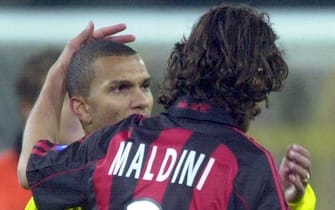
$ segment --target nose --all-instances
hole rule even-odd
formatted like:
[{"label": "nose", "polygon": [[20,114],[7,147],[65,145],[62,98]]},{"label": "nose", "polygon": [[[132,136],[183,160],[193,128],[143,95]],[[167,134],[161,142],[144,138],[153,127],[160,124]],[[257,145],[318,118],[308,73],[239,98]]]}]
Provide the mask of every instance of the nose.
[{"label": "nose", "polygon": [[149,108],[150,104],[152,100],[152,94],[150,90],[143,90],[140,88],[136,88],[135,93],[134,93],[131,105],[131,107],[135,109],[139,109],[143,110],[144,109]]}]

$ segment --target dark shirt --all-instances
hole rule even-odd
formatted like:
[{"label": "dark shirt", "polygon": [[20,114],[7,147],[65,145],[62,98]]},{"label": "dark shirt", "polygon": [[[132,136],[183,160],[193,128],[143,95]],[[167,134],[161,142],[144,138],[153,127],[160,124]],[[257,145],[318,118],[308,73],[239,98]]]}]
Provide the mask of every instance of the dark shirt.
[{"label": "dark shirt", "polygon": [[287,209],[280,186],[276,166],[270,153],[260,145],[237,128],[233,120],[222,108],[187,97],[182,97],[165,112],[151,118],[144,118],[138,115],[133,115],[116,125],[106,127],[88,136],[83,140],[74,143],[64,149],[46,140],[39,141],[34,148],[28,165],[27,176],[39,209],[62,209],[80,205],[88,209],[94,209],[131,210],[135,209],[186,210],[258,209],[271,210]]}]

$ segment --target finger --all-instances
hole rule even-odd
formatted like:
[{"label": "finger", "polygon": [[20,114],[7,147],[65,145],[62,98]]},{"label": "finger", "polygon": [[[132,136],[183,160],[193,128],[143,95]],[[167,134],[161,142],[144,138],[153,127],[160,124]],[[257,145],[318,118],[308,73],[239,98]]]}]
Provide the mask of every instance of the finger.
[{"label": "finger", "polygon": [[90,21],[84,30],[80,33],[74,38],[69,41],[65,47],[65,48],[62,53],[63,54],[72,53],[80,48],[82,44],[86,42],[91,36],[94,30],[94,25],[92,21]]},{"label": "finger", "polygon": [[107,36],[112,35],[116,33],[120,32],[126,29],[126,25],[122,23],[120,24],[118,24],[101,28],[97,30],[93,33],[93,37],[96,39],[102,39],[106,37]]},{"label": "finger", "polygon": [[133,42],[135,40],[135,36],[131,35],[120,35],[116,36],[106,37],[105,39],[116,42],[120,43],[124,43]]},{"label": "finger", "polygon": [[286,176],[289,171],[289,165],[288,167],[289,161],[285,156],[284,156],[281,162],[279,169],[279,173],[284,176]]},{"label": "finger", "polygon": [[92,21],[90,21],[84,30],[77,35],[76,37],[69,41],[63,50],[60,56],[57,60],[64,70],[65,68],[66,70],[68,63],[69,63],[73,53],[80,48],[82,44],[86,42],[91,36],[94,30],[94,25]]},{"label": "finger", "polygon": [[94,25],[92,21],[90,21],[85,29],[79,34],[76,37],[69,41],[69,44],[68,42],[67,47],[69,47],[75,50],[78,50],[82,45],[83,44],[92,36],[94,29]]},{"label": "finger", "polygon": [[292,182],[296,188],[298,192],[304,192],[306,185],[302,180],[300,176],[296,175],[295,176],[295,180],[296,181]]},{"label": "finger", "polygon": [[294,162],[304,168],[308,170],[310,170],[311,165],[311,161],[310,158],[303,155],[302,154],[292,150],[288,152],[287,156],[290,162]]},{"label": "finger", "polygon": [[292,174],[291,176],[290,174],[290,181],[291,183],[294,187],[296,192],[296,196],[294,196],[298,199],[296,200],[300,200],[300,199],[303,195],[305,191],[306,185],[301,181],[300,177]]},{"label": "finger", "polygon": [[293,144],[292,147],[293,150],[298,153],[301,154],[301,155],[306,157],[310,159],[311,158],[311,154],[309,150],[308,150],[302,146],[297,144]]},{"label": "finger", "polygon": [[310,174],[309,170],[296,163],[291,161],[290,163],[289,161],[289,164],[290,174],[294,174],[298,176],[301,180],[305,180],[307,178],[309,179],[310,178]]}]

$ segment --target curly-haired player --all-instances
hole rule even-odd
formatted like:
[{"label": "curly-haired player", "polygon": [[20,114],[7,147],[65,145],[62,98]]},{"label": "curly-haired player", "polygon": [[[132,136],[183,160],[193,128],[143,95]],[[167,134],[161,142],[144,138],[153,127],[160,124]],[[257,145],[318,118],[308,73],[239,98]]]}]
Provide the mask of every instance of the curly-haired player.
[{"label": "curly-haired player", "polygon": [[[287,66],[275,44],[276,37],[265,16],[246,6],[221,5],[212,9],[201,17],[189,37],[177,45],[170,58],[167,75],[160,101],[168,110],[154,117],[148,118],[137,112],[125,119],[110,125],[108,123],[114,113],[107,105],[120,94],[135,96],[143,99],[148,90],[140,81],[134,84],[122,82],[117,87],[109,80],[111,75],[117,76],[112,71],[127,75],[147,76],[144,66],[136,53],[131,55],[130,61],[122,54],[117,58],[107,55],[91,60],[83,52],[92,50],[93,44],[84,45],[93,33],[92,25],[70,42],[48,75],[46,82],[30,116],[25,131],[24,142],[26,147],[19,166],[20,181],[24,185],[29,184],[33,191],[39,209],[55,208],[60,209],[81,206],[85,209],[213,209],[288,209],[281,187],[277,169],[270,153],[255,141],[244,133],[250,120],[258,113],[257,103],[265,101],[271,92],[280,90],[288,74]],[[97,129],[83,140],[69,145],[66,149],[58,150],[53,140],[58,138],[53,127],[59,123],[58,114],[65,91],[64,85],[69,60],[75,50],[79,50],[72,59],[89,60],[88,65],[96,71],[90,83],[88,95],[81,96],[79,92],[71,96],[73,109],[79,113],[87,128]],[[40,139],[48,139],[37,142],[28,162],[26,162],[32,146]],[[99,46],[110,46],[104,41],[94,41]],[[104,120],[105,127],[99,130],[95,125],[101,126],[99,119]],[[108,68],[106,64],[113,64],[113,70]],[[101,73],[111,71],[105,78]],[[49,118],[44,120],[46,112]],[[57,186],[57,190],[49,186]]]}]

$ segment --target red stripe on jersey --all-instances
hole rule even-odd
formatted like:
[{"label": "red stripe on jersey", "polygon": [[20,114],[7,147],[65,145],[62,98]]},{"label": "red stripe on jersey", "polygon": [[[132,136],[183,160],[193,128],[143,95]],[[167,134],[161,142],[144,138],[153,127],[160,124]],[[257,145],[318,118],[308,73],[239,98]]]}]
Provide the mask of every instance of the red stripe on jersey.
[{"label": "red stripe on jersey", "polygon": [[32,153],[32,154],[40,156],[44,156],[48,153],[46,151],[42,151],[37,148],[33,148]]},{"label": "red stripe on jersey", "polygon": [[274,182],[276,186],[277,194],[278,195],[282,210],[283,209],[287,209],[287,207],[285,199],[282,191],[280,190],[281,188],[279,177],[278,168],[275,162],[274,163],[274,159],[272,156],[264,147],[259,144],[252,138],[248,136],[243,132],[240,130],[236,128],[232,128],[238,132],[251,142],[258,148],[262,151],[263,151],[266,156],[268,161],[271,168],[272,175],[274,179]]},{"label": "red stripe on jersey", "polygon": [[50,142],[46,140],[41,140],[37,142],[34,146],[32,152],[32,154],[40,156],[45,156],[46,152],[50,150],[52,148],[53,144]]},{"label": "red stripe on jersey", "polygon": [[[165,192],[168,185],[170,181],[172,173],[163,181],[157,181],[157,175],[160,171],[163,163],[165,160],[166,165],[171,164],[171,159],[167,164],[165,155],[168,148],[173,149],[177,152],[177,157],[180,157],[184,145],[192,134],[192,132],[184,129],[176,128],[172,129],[163,130],[157,140],[153,141],[152,145],[150,147],[149,154],[146,160],[144,168],[145,170],[141,172],[142,179],[140,179],[134,193],[134,199],[147,198],[154,199],[156,202],[161,203]],[[143,180],[148,174],[153,176],[147,179],[149,180]],[[156,152],[154,148],[157,148]]]},{"label": "red stripe on jersey", "polygon": [[113,144],[108,146],[109,150],[106,157],[102,159],[97,163],[96,168],[93,179],[94,179],[94,186],[96,193],[97,210],[107,210],[110,204],[110,194],[105,192],[110,192],[111,186],[112,186],[113,176],[108,176],[109,168],[110,164],[113,160],[118,150],[120,143],[128,139],[130,135],[130,131],[123,131],[125,132],[121,132],[114,136],[110,143],[110,144]]},{"label": "red stripe on jersey", "polygon": [[[201,174],[205,175],[207,174],[207,178],[205,183],[202,183],[200,187],[198,183],[201,183],[201,176],[197,182],[198,184],[194,189],[193,194],[193,198],[189,210],[215,209],[227,209],[230,197],[233,190],[233,186],[234,180],[238,172],[238,165],[236,157],[230,149],[224,145],[220,145],[211,155],[211,159],[209,160],[207,165],[204,170]],[[211,168],[209,175],[206,173],[206,168]],[[208,165],[212,163],[212,166]]]}]

